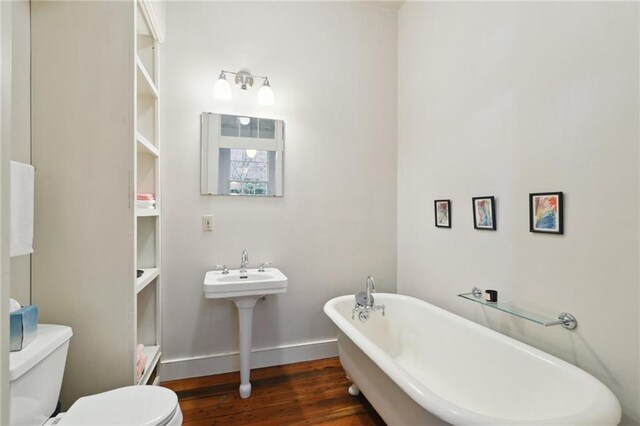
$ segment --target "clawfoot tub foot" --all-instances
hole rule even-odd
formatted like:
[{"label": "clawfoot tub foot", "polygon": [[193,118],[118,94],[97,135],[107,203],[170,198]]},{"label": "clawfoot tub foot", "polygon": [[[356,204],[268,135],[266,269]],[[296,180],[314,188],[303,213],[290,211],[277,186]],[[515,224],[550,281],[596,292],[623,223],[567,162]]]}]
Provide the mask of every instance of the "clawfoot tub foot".
[{"label": "clawfoot tub foot", "polygon": [[356,396],[360,394],[360,390],[356,384],[354,382],[348,389],[348,393],[352,396]]}]

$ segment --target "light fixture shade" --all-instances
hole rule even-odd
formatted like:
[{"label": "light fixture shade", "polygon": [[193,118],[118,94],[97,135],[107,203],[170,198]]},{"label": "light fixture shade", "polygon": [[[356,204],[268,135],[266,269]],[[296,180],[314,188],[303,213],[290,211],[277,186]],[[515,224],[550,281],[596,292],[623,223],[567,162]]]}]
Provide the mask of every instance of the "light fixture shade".
[{"label": "light fixture shade", "polygon": [[273,105],[275,102],[275,98],[274,93],[272,89],[269,84],[268,80],[265,77],[265,81],[258,94],[258,102],[263,105]]},{"label": "light fixture shade", "polygon": [[227,100],[232,97],[231,88],[225,76],[224,72],[222,72],[219,77],[214,87],[214,96],[216,99]]},{"label": "light fixture shade", "polygon": [[257,154],[257,150],[253,149],[246,149],[246,154],[249,159],[251,159],[255,158],[256,154]]}]

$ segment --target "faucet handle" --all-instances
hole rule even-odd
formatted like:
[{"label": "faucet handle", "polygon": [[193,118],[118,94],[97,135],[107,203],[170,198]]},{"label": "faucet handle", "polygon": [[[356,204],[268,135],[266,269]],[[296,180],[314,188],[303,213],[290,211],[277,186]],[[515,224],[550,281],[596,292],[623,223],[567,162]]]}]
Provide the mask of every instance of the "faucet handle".
[{"label": "faucet handle", "polygon": [[264,266],[270,266],[273,264],[270,262],[262,262],[259,267],[258,272],[265,272]]},{"label": "faucet handle", "polygon": [[362,291],[355,293],[356,308],[357,307],[363,307],[367,306],[367,297],[366,292]]},{"label": "faucet handle", "polygon": [[222,270],[222,274],[227,275],[225,274],[229,274],[229,272],[228,268],[226,264],[221,264],[223,265],[215,265],[214,270]]}]

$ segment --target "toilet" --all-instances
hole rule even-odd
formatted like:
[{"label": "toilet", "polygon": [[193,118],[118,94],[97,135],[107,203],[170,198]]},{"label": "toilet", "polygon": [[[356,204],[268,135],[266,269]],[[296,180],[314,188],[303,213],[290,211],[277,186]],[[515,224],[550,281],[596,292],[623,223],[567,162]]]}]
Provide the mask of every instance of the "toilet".
[{"label": "toilet", "polygon": [[78,399],[66,412],[53,419],[49,418],[55,410],[60,392],[68,348],[72,332],[70,327],[58,325],[45,325],[41,324],[35,341],[21,351],[10,353],[10,426],[24,425],[35,426],[48,425],[137,425],[160,426],[180,426],[183,419],[176,394],[171,390],[157,386],[129,386]]}]

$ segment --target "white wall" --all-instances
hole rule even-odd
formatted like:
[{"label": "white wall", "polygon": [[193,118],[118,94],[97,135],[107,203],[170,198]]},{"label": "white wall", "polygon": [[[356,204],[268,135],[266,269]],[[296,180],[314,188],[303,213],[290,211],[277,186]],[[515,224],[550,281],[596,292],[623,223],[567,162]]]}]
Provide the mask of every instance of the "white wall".
[{"label": "white wall", "polygon": [[1,2],[0,7],[0,144],[0,424],[8,424],[9,418],[9,312],[10,280],[9,241],[8,230],[10,229],[9,208],[11,137],[11,94],[12,6],[12,2]]},{"label": "white wall", "polygon": [[[12,7],[12,59],[11,63],[12,75],[12,95],[11,116],[12,120],[11,159],[19,162],[31,164],[31,124],[30,55],[30,2],[26,0],[15,0]],[[30,304],[31,297],[30,286],[30,279],[31,255],[26,255],[11,258],[11,296],[24,305]]]},{"label": "white wall", "polygon": [[[421,298],[496,329],[574,363],[602,380],[620,399],[628,422],[640,420],[638,347],[639,331],[638,211],[639,169],[638,3],[425,3],[409,2],[399,11],[398,102],[398,291]],[[489,312],[455,296],[474,286],[498,289],[501,296],[523,307],[552,317],[565,310],[575,315],[580,323],[576,332],[557,327],[546,329],[496,311]],[[528,192],[565,191],[565,236],[531,234],[528,230]],[[497,197],[497,233],[472,229],[471,196],[493,195]],[[433,199],[452,199],[452,229],[434,228]]]},{"label": "white wall", "polygon": [[30,8],[28,0],[17,0],[13,2],[4,2],[0,8],[0,34],[2,73],[0,88],[1,132],[2,145],[0,152],[2,175],[0,179],[2,206],[0,213],[2,233],[0,269],[1,289],[0,294],[1,332],[0,345],[1,351],[0,360],[0,424],[7,424],[9,419],[9,383],[8,379],[9,361],[9,328],[5,322],[8,317],[8,296],[16,298],[23,304],[30,304],[30,256],[24,256],[9,258],[9,201],[10,159],[30,164]]},{"label": "white wall", "polygon": [[[230,302],[204,299],[202,285],[205,272],[218,263],[238,268],[242,249],[248,249],[252,266],[270,260],[290,278],[288,292],[258,303],[254,311],[253,348],[264,348],[335,339],[335,328],[321,310],[326,300],[363,289],[367,274],[375,275],[380,291],[396,291],[396,13],[356,3],[324,3],[168,2],[167,7],[167,41],[161,46],[162,138],[163,217],[162,222],[163,350],[164,366],[163,379],[218,372],[235,367],[223,354],[237,350],[237,313]],[[204,111],[271,117],[286,121],[284,197],[266,199],[200,195],[200,113]],[[234,87],[232,101],[215,101],[212,88],[222,68],[235,71],[245,68],[257,75],[268,75],[277,98],[275,107],[261,107],[256,102],[257,89],[242,94]],[[336,353],[334,343],[273,355],[283,360]],[[202,232],[201,215],[214,214],[215,232]],[[185,363],[170,362],[185,357]],[[195,357],[205,357],[199,361],[188,361]]]}]

